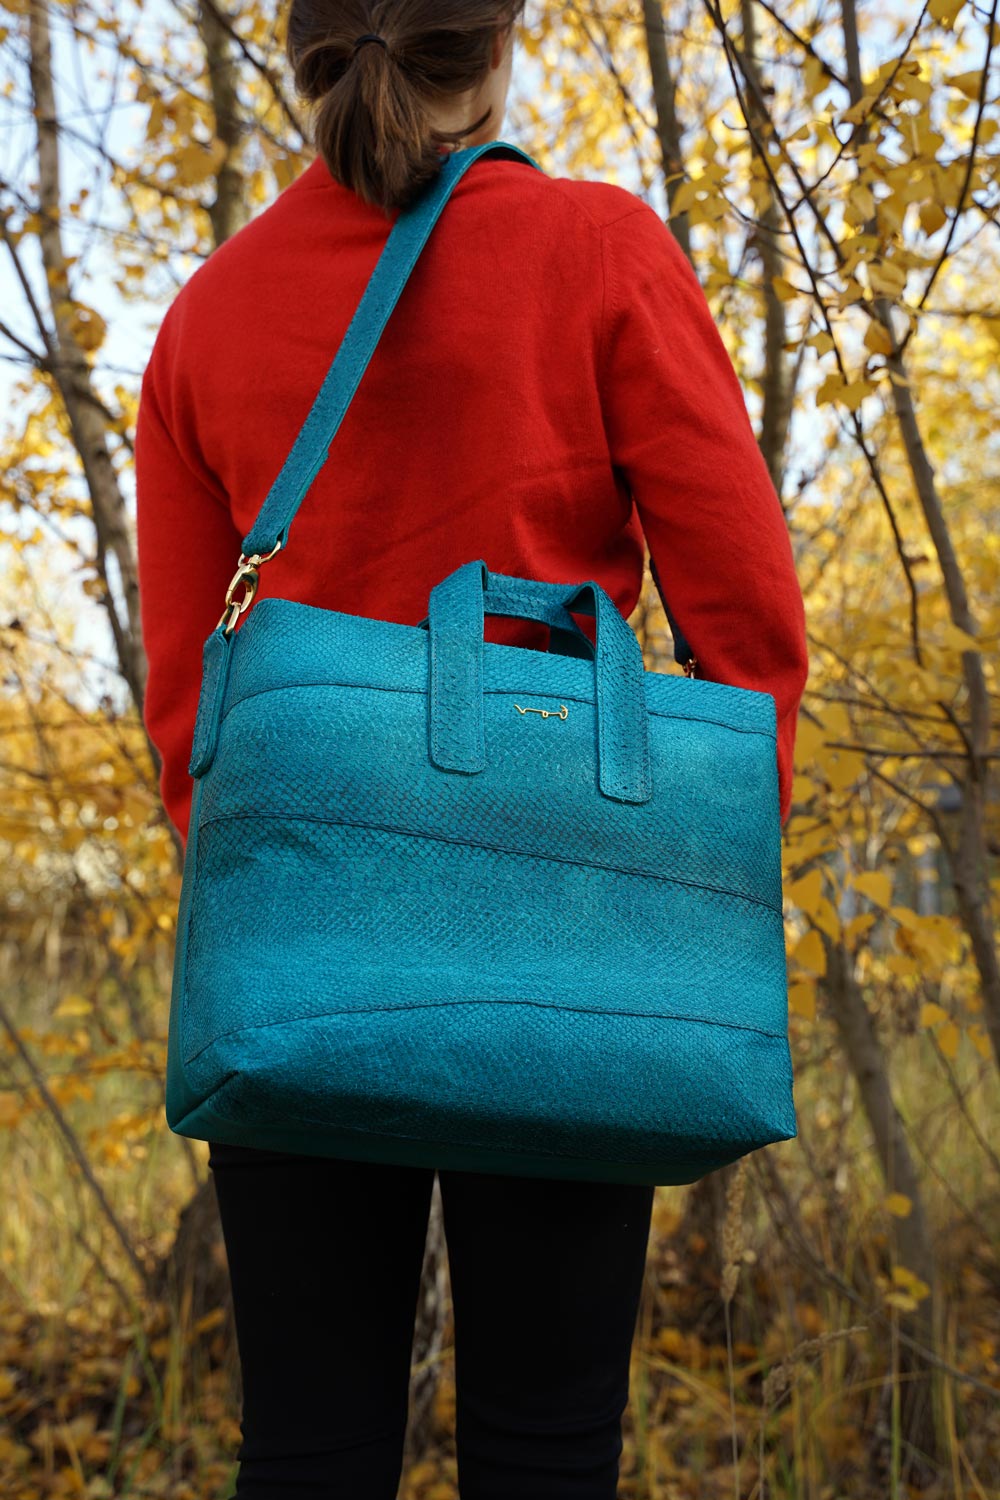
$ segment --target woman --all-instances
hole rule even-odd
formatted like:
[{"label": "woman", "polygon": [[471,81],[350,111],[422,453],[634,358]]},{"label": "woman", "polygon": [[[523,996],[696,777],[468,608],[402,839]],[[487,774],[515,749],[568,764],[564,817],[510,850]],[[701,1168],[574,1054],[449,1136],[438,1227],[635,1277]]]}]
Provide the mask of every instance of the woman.
[{"label": "woman", "polygon": [[[641,592],[644,543],[702,676],[775,695],[781,820],[790,810],[794,728],[807,668],[803,605],[781,507],[756,444],[738,381],[690,265],[653,209],[618,185],[554,177],[499,154],[478,160],[457,185],[389,321],[324,465],[297,515],[295,545],[261,570],[261,591],[337,610],[415,625],[426,613],[429,589],[462,562],[482,556],[493,571],[559,582],[598,580],[628,618]],[[136,446],[140,592],[149,671],[144,719],[162,758],[161,789],[167,813],[186,840],[192,788],[187,772],[205,636],[216,626],[245,535],[315,396],[399,210],[435,176],[443,150],[499,138],[522,0],[292,0],[286,45],[299,92],[312,102],[316,159],[276,200],[200,266],[166,312],[143,380]],[[399,1484],[415,1310],[434,1170],[303,1157],[211,1144],[210,1154],[232,1279],[244,1395],[238,1496],[277,1500],[294,1495],[392,1500]],[[630,1355],[650,1226],[652,1188],[440,1171],[454,1307],[459,1481],[462,1500],[610,1500],[615,1495]],[[546,649],[546,627],[490,615],[487,640]]]}]

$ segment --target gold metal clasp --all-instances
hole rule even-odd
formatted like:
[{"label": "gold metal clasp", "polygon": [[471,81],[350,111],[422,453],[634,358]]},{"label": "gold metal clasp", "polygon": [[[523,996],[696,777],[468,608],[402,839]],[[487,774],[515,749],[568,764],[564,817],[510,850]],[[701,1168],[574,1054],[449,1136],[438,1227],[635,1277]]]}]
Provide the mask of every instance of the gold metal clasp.
[{"label": "gold metal clasp", "polygon": [[683,664],[683,671],[685,675],[691,678],[695,678],[695,670],[698,664],[696,658],[692,656]]},{"label": "gold metal clasp", "polygon": [[[259,576],[258,568],[276,554],[282,545],[280,540],[268,554],[253,553],[248,559],[241,551],[237,569],[226,591],[225,599],[226,607],[217,624],[217,628],[226,622],[224,633],[227,637],[234,628],[238,617],[247,610],[255,597]],[[234,598],[234,590],[242,584],[244,592],[241,598]]]},{"label": "gold metal clasp", "polygon": [[552,716],[565,720],[568,715],[568,709],[563,703],[558,710],[530,707],[523,707],[515,703],[514,706],[522,715],[529,712],[540,714],[544,718]]}]

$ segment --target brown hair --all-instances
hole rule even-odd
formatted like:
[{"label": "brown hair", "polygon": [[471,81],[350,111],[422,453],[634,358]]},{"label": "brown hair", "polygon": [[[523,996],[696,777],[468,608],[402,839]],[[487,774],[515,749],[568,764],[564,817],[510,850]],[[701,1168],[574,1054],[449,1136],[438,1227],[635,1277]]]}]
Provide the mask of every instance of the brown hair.
[{"label": "brown hair", "polygon": [[[526,0],[392,0],[388,5],[379,0],[291,0],[287,26],[286,52],[299,96],[314,104],[312,129],[315,145],[335,179],[354,190],[366,202],[386,210],[406,207],[439,172],[441,151],[480,128],[489,119],[489,111],[460,131],[441,131],[431,125],[426,109],[477,88],[488,74],[494,34],[521,14]],[[370,41],[354,50],[355,40],[371,32],[383,36],[386,46]]]}]

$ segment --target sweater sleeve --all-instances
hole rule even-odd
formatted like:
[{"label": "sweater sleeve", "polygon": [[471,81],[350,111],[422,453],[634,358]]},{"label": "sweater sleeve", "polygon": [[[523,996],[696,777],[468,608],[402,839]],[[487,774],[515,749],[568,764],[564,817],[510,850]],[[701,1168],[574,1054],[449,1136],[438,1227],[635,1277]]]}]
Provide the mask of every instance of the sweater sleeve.
[{"label": "sweater sleeve", "polygon": [[237,567],[243,537],[232,521],[226,496],[197,459],[192,422],[187,420],[171,357],[167,322],[162,324],[142,381],[135,439],[136,517],[140,613],[148,668],[143,717],[149,736],[161,756],[160,791],[165,811],[186,845],[193,784],[188,770],[201,680],[203,644],[223,614],[226,589]]},{"label": "sweater sleeve", "polygon": [[604,303],[601,350],[603,411],[611,458],[631,492],[650,553],[651,569],[664,604],[697,659],[697,677],[772,694],[776,707],[780,817],[783,824],[790,812],[796,723],[808,672],[804,603],[781,505],[754,433],[739,381],[696,275],[669,228],[649,205],[641,204],[603,229]]}]

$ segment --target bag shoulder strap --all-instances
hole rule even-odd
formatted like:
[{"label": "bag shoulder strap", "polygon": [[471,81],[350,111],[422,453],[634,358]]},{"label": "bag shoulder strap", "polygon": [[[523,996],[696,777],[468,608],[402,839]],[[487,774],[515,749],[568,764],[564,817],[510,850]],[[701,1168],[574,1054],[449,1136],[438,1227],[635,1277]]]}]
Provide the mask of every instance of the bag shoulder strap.
[{"label": "bag shoulder strap", "polygon": [[244,558],[261,557],[286,544],[290,526],[306,493],[328,455],[330,446],[392,311],[428,237],[454,187],[473,162],[488,153],[501,154],[543,170],[533,158],[509,142],[497,140],[449,152],[438,175],[412,204],[400,211],[327,374],[298,435],[253,524],[242,543]]}]

